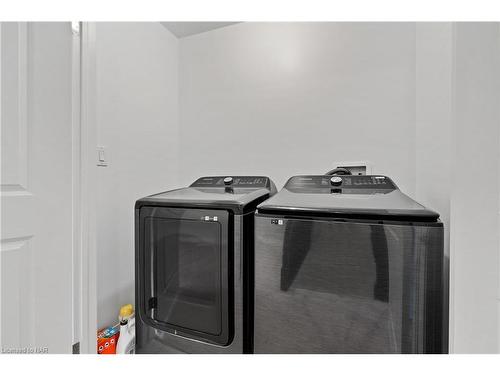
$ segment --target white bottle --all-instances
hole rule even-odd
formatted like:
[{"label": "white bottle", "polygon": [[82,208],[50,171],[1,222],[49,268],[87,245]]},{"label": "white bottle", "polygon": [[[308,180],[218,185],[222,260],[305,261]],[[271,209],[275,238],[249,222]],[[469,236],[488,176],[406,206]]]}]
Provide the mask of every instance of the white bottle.
[{"label": "white bottle", "polygon": [[116,350],[116,354],[135,354],[135,318],[132,305],[124,305],[120,310],[120,314],[119,318],[120,322],[120,334],[117,345]]}]

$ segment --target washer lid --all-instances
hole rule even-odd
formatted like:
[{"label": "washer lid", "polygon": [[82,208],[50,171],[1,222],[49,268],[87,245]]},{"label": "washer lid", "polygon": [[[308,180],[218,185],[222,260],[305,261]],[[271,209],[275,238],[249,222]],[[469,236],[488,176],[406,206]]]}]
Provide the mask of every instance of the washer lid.
[{"label": "washer lid", "polygon": [[326,216],[349,218],[381,219],[388,220],[437,222],[439,214],[426,208],[400,191],[391,179],[386,176],[377,175],[363,176],[344,176],[316,175],[314,176],[297,176],[290,178],[283,189],[276,195],[258,206],[258,213],[291,215]]},{"label": "washer lid", "polygon": [[141,199],[136,202],[136,208],[146,205],[151,206],[157,205],[162,206],[227,209],[239,214],[253,210],[257,205],[276,192],[274,184],[268,177],[260,176],[213,176],[209,177],[202,177],[197,180],[188,187],[178,189],[164,192],[146,197]]}]

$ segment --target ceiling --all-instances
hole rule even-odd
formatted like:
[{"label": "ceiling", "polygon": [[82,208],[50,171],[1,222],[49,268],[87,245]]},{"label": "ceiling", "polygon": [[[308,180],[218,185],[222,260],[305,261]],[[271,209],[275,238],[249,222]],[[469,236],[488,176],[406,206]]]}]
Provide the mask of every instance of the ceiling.
[{"label": "ceiling", "polygon": [[181,38],[201,33],[220,28],[224,27],[238,23],[239,22],[161,22],[161,24],[179,38]]}]

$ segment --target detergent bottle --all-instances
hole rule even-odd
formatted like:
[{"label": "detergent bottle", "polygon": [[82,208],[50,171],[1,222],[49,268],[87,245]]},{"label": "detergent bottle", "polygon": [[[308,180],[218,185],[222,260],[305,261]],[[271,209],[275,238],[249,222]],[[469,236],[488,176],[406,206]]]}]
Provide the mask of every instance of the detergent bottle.
[{"label": "detergent bottle", "polygon": [[130,303],[121,307],[119,315],[120,327],[120,333],[116,349],[116,354],[134,354],[135,350],[135,319],[133,306]]}]

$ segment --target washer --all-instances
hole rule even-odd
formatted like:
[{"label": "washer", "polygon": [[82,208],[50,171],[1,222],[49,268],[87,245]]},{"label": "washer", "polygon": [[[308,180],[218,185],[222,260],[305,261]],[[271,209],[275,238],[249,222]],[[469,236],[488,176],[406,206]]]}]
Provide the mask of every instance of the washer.
[{"label": "washer", "polygon": [[275,184],[266,176],[214,176],[200,178],[188,187],[157,194],[138,200],[135,206],[136,257],[135,278],[137,315],[136,324],[136,353],[245,353],[252,352],[252,346],[254,213],[256,206],[276,192]]},{"label": "washer", "polygon": [[381,175],[345,176],[314,175],[292,177],[278,194],[259,205],[255,217],[255,310],[254,349],[258,353],[448,353],[448,277],[447,264],[443,252],[443,226],[437,213],[424,207],[401,192],[390,178]]}]

